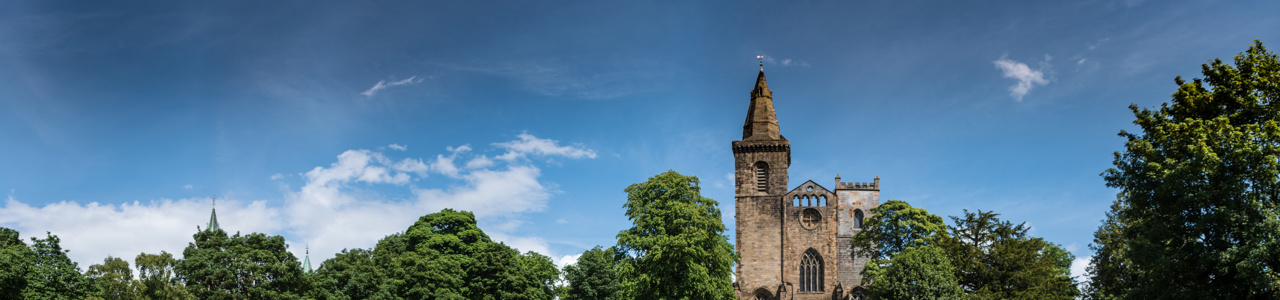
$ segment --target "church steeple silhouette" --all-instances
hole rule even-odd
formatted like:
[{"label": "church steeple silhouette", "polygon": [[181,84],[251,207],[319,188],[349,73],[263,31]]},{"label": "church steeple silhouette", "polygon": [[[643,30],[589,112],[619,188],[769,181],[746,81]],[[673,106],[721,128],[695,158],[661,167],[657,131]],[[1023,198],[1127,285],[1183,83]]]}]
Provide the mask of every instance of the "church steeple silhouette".
[{"label": "church steeple silhouette", "polygon": [[211,211],[211,216],[208,223],[206,230],[212,231],[220,229],[216,216],[216,195],[213,195],[212,200],[213,207]]}]

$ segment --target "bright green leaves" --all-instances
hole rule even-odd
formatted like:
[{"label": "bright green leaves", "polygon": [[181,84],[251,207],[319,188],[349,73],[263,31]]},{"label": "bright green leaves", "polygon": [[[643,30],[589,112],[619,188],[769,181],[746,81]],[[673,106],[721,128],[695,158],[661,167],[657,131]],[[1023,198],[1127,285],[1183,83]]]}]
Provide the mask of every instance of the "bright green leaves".
[{"label": "bright green leaves", "polygon": [[559,276],[559,271],[548,257],[532,252],[523,254],[501,243],[494,242],[477,226],[474,215],[469,212],[446,209],[439,212],[423,216],[403,233],[394,234],[381,239],[373,250],[357,249],[345,250],[322,264],[313,277],[315,288],[312,292],[314,298],[341,299],[553,299],[555,295],[555,281]]},{"label": "bright green leaves", "polygon": [[60,238],[47,232],[47,238],[41,239],[32,237],[31,252],[31,269],[26,275],[26,285],[22,291],[21,299],[82,299],[95,293],[97,289],[92,281],[85,277],[80,271],[76,263],[71,261],[66,255],[67,250],[63,250],[60,245]]},{"label": "bright green leaves", "polygon": [[941,235],[946,235],[946,227],[941,216],[930,214],[926,209],[912,207],[907,202],[899,200],[890,200],[871,210],[873,215],[865,219],[862,231],[855,235],[852,241],[855,252],[855,256],[886,260],[909,247],[922,246]]},{"label": "bright green leaves", "polygon": [[255,233],[247,235],[227,236],[225,230],[203,230],[194,235],[195,241],[184,250],[184,259],[178,262],[174,270],[178,276],[185,279],[188,291],[198,299],[234,299],[255,298],[288,299],[299,298],[308,287],[297,258],[288,251],[283,237]]},{"label": "bright green leaves", "polygon": [[952,264],[944,252],[938,247],[926,245],[905,248],[894,256],[884,269],[879,269],[875,272],[880,274],[869,289],[869,298],[874,299],[960,299],[965,294],[957,282]]},{"label": "bright green leaves", "polygon": [[100,290],[99,297],[108,300],[138,299],[138,293],[133,282],[132,272],[129,267],[127,262],[119,258],[108,256],[102,264],[91,265],[87,270],[85,274],[87,277],[95,281]]},{"label": "bright green leaves", "polygon": [[731,268],[737,257],[723,232],[725,228],[716,201],[701,196],[697,178],[669,171],[625,188],[629,199],[624,206],[626,215],[635,226],[618,234],[617,254],[621,263],[622,293],[625,298],[648,299],[733,299]]},{"label": "bright green leaves", "polygon": [[1186,82],[1177,77],[1179,87],[1171,102],[1155,110],[1131,107],[1142,134],[1120,133],[1128,139],[1125,151],[1116,153],[1114,167],[1103,174],[1108,186],[1121,189],[1113,210],[1095,234],[1095,256],[1090,270],[1094,278],[1089,291],[1094,298],[1207,298],[1270,299],[1280,296],[1280,281],[1275,280],[1280,267],[1280,202],[1280,107],[1280,59],[1257,42],[1247,51],[1235,57],[1235,66],[1216,60],[1201,69],[1205,78]]},{"label": "bright green leaves", "polygon": [[618,273],[619,269],[615,259],[615,251],[611,248],[605,249],[597,245],[595,248],[585,251],[578,259],[576,263],[565,267],[564,271],[565,279],[569,284],[565,299],[572,300],[584,300],[589,299],[612,300],[619,299],[620,278]]}]

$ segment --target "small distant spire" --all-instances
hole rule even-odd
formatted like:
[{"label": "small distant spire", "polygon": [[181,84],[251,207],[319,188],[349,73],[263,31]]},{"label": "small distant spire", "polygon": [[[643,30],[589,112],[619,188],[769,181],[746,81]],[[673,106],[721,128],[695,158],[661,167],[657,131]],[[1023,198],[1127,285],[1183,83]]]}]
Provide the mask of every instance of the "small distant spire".
[{"label": "small distant spire", "polygon": [[309,258],[309,245],[307,245],[306,248],[306,254],[304,257],[304,261],[302,265],[303,271],[306,273],[311,273],[313,272],[311,264]]},{"label": "small distant spire", "polygon": [[216,195],[211,195],[212,198],[213,208],[211,211],[211,216],[206,229],[207,230],[211,231],[220,229],[218,222],[216,218]]}]

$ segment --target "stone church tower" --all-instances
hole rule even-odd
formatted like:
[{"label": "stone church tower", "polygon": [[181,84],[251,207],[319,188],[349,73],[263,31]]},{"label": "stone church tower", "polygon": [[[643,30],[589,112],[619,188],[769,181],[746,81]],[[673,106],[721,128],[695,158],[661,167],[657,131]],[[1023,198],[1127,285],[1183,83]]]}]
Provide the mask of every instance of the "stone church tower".
[{"label": "stone church tower", "polygon": [[741,140],[731,142],[735,163],[735,195],[736,247],[741,257],[736,269],[735,291],[738,299],[752,300],[765,299],[862,299],[861,272],[866,259],[853,260],[850,238],[862,228],[862,221],[879,202],[879,176],[869,183],[841,182],[838,174],[831,190],[811,180],[789,189],[790,142],[781,134],[773,103],[772,93],[761,69],[753,89]]}]

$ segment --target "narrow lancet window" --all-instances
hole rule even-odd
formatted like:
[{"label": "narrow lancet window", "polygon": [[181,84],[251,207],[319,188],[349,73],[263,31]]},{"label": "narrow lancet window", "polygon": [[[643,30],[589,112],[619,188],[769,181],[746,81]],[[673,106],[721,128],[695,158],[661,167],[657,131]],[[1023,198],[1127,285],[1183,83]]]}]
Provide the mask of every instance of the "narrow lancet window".
[{"label": "narrow lancet window", "polygon": [[857,228],[862,228],[863,226],[863,222],[864,216],[863,212],[859,209],[855,209],[854,216],[854,227]]},{"label": "narrow lancet window", "polygon": [[759,162],[755,165],[756,185],[757,191],[762,192],[767,192],[768,186],[767,182],[768,180],[768,165],[763,162]]}]

